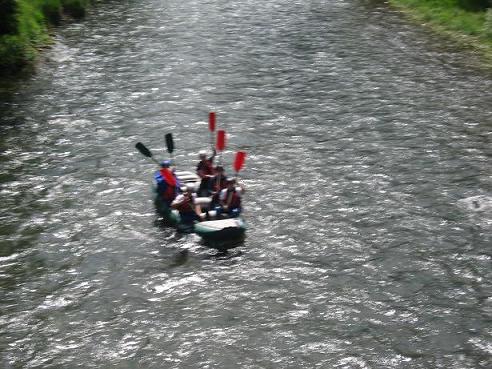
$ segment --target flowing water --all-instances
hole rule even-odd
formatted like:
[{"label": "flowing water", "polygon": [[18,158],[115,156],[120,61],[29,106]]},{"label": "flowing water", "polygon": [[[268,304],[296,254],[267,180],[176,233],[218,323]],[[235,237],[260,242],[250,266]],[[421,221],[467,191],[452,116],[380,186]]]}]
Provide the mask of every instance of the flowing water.
[{"label": "flowing water", "polygon": [[[490,74],[471,66],[474,56],[413,25],[379,1],[359,0],[187,0],[137,0],[99,2],[82,23],[72,23],[56,31],[56,41],[35,74],[2,91],[0,130],[0,368],[422,368],[490,368],[492,364],[492,173],[491,166],[492,80]],[[226,256],[217,256],[194,235],[183,235],[164,225],[153,207],[151,185],[156,166],[133,148],[138,140],[146,144],[159,159],[166,157],[164,134],[173,132],[177,167],[192,170],[199,150],[209,148],[208,111],[217,111],[217,125],[228,132],[228,147],[222,158],[230,173],[234,150],[248,151],[246,166],[240,175],[246,187],[244,215],[249,227],[246,240]]]}]

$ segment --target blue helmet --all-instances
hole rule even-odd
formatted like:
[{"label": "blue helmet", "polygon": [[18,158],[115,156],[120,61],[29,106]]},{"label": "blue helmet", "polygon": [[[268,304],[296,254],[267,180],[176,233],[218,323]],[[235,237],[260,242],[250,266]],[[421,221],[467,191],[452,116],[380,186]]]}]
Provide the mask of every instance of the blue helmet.
[{"label": "blue helmet", "polygon": [[169,168],[171,165],[171,161],[169,160],[165,160],[160,163],[161,167],[165,168]]}]

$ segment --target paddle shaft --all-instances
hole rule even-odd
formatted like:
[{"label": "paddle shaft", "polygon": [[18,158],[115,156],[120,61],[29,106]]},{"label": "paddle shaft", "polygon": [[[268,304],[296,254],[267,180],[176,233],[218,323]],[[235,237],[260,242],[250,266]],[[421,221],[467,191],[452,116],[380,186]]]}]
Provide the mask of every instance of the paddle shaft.
[{"label": "paddle shaft", "polygon": [[209,115],[209,125],[210,137],[210,141],[212,149],[214,148],[214,134],[216,122],[216,117],[215,112],[210,112]]}]

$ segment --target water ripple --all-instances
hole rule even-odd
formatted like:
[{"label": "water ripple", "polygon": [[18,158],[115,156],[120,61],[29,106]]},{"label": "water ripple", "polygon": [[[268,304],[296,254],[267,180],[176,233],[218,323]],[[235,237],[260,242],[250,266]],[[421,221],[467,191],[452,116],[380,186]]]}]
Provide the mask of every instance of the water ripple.
[{"label": "water ripple", "polygon": [[[96,5],[85,21],[58,30],[56,41],[35,75],[7,93],[0,117],[0,351],[0,368],[122,367],[169,368],[486,368],[491,366],[490,327],[492,308],[490,279],[492,207],[490,164],[491,80],[483,71],[469,67],[474,57],[414,27],[379,2],[347,0],[240,2],[146,0]],[[135,141],[145,142],[159,159],[166,157],[164,134],[172,131],[176,142],[175,159],[180,168],[194,168],[198,150],[209,148],[207,112],[217,111],[218,125],[230,134],[223,159],[229,173],[234,152],[240,148],[248,152],[247,164],[240,175],[247,188],[245,216],[250,227],[245,242],[232,254],[218,257],[201,244],[197,235],[183,235],[166,226],[153,209],[151,185],[155,165],[134,151]]]}]

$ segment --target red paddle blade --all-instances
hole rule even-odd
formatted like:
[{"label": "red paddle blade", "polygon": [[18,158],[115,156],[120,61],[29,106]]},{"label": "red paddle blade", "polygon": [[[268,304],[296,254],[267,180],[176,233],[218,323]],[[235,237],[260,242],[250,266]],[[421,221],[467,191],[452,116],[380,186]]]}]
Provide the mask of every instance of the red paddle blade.
[{"label": "red paddle blade", "polygon": [[246,156],[246,152],[242,151],[238,151],[235,156],[234,164],[233,164],[235,172],[239,172],[242,168],[244,164]]},{"label": "red paddle blade", "polygon": [[209,129],[211,132],[215,131],[216,119],[215,112],[210,112],[209,115]]},{"label": "red paddle blade", "polygon": [[224,150],[226,142],[226,135],[224,130],[221,130],[217,131],[217,139],[216,146],[219,151],[220,151]]}]

